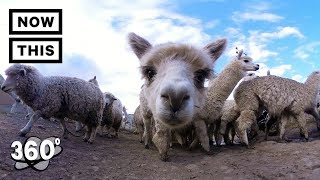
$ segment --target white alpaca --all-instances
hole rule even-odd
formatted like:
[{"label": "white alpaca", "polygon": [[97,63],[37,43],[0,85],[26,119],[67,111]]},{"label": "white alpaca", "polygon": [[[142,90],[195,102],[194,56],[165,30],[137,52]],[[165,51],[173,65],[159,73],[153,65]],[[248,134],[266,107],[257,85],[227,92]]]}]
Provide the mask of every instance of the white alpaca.
[{"label": "white alpaca", "polygon": [[[221,55],[225,48],[226,40],[221,39],[209,44],[202,49],[199,49],[189,45],[185,44],[169,43],[153,46],[148,41],[131,32],[128,37],[131,48],[140,60],[141,72],[145,81],[141,96],[146,99],[146,104],[140,103],[142,109],[149,109],[155,122],[155,126],[156,132],[152,139],[159,151],[161,160],[165,161],[168,160],[169,138],[169,130],[179,128],[192,122],[195,113],[204,105],[205,99],[205,92],[204,83],[205,79],[209,78],[212,72],[213,62]],[[146,142],[150,139],[151,135],[150,131],[151,119],[144,119],[145,130],[146,136]]]}]

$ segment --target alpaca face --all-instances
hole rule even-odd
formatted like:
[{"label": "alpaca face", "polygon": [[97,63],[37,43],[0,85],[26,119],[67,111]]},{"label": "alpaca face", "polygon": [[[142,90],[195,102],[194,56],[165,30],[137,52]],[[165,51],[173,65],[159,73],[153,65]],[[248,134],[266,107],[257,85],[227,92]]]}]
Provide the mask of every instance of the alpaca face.
[{"label": "alpaca face", "polygon": [[144,95],[147,100],[148,108],[150,108],[153,114],[154,118],[170,128],[174,128],[182,126],[190,122],[197,111],[199,109],[203,106],[205,99],[205,92],[204,83],[205,79],[209,78],[212,72],[213,63],[222,53],[225,47],[226,41],[225,39],[219,40],[208,45],[202,50],[193,47],[188,45],[170,43],[159,45],[153,47],[148,41],[133,33],[129,34],[129,42],[134,52],[140,60],[141,72],[145,82],[143,89]]},{"label": "alpaca face", "polygon": [[242,65],[243,71],[255,71],[259,69],[259,64],[256,64],[252,62],[252,58],[251,58],[247,56],[243,56],[245,57],[241,57],[241,58],[237,60],[240,61]]}]

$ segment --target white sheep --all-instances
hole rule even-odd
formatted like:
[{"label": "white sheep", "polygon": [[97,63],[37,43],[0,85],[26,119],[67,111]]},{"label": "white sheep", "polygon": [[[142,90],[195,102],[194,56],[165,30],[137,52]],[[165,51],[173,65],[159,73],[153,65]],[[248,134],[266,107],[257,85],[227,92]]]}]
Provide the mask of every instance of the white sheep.
[{"label": "white sheep", "polygon": [[226,39],[221,39],[209,44],[202,49],[199,49],[186,44],[168,43],[152,46],[148,41],[133,33],[129,33],[128,37],[131,48],[140,60],[141,73],[145,81],[142,92],[146,102],[145,104],[140,102],[141,108],[151,112],[152,116],[148,119],[144,118],[145,132],[145,141],[147,145],[151,137],[151,117],[154,119],[155,127],[156,131],[152,139],[160,154],[160,159],[164,161],[168,160],[169,138],[169,131],[173,129],[179,128],[191,123],[196,112],[204,105],[205,99],[205,92],[204,83],[205,79],[210,78],[212,73],[213,62],[215,62],[225,49]]},{"label": "white sheep", "polygon": [[318,121],[320,121],[320,117],[317,108],[318,96],[320,81],[320,71],[316,71],[311,73],[304,84],[290,79],[274,76],[272,75],[260,77],[241,83],[237,89],[235,90],[234,97],[237,106],[241,112],[239,117],[236,121],[237,125],[237,132],[240,137],[240,140],[248,146],[249,144],[246,131],[256,119],[258,109],[262,106],[268,110],[270,116],[279,120],[280,124],[280,138],[282,141],[285,130],[285,126],[289,119],[293,118],[298,124],[306,139],[308,139],[308,132],[306,126],[305,113],[311,114]]},{"label": "white sheep", "polygon": [[83,123],[88,127],[83,140],[91,143],[94,141],[96,134],[96,128],[101,120],[104,106],[104,99],[103,94],[98,87],[93,84],[77,78],[54,76],[45,77],[35,67],[25,65],[16,64],[9,67],[6,71],[7,78],[0,88],[4,91],[7,92],[15,91],[24,103],[33,109],[34,113],[25,127],[20,130],[20,135],[24,136],[30,131],[35,121],[41,117],[46,118],[54,117],[56,119],[60,120],[63,127],[63,136],[66,138],[68,134],[64,119],[65,117],[79,121]]},{"label": "white sheep", "polygon": [[[121,101],[112,94],[107,92],[108,93],[104,93],[105,99],[105,108],[104,108],[102,120],[100,126],[100,135],[102,136],[106,135],[109,137],[118,137],[118,133],[122,122],[123,117],[122,116],[122,109],[123,109]],[[113,128],[114,132],[113,136],[110,132],[111,128]]]}]

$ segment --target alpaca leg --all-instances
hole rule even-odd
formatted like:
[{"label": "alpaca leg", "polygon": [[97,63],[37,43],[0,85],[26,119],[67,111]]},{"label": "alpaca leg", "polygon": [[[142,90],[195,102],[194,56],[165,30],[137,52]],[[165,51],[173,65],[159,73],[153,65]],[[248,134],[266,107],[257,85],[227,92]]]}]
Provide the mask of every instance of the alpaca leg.
[{"label": "alpaca leg", "polygon": [[149,149],[151,138],[151,120],[149,119],[147,119],[143,117],[144,129],[144,144],[146,149]]},{"label": "alpaca leg", "polygon": [[247,132],[246,132],[248,128],[250,128],[254,120],[255,121],[256,119],[255,112],[251,110],[246,110],[242,111],[239,117],[236,121],[236,126],[239,137],[241,142],[248,146],[249,146],[248,138],[247,136]]},{"label": "alpaca leg", "polygon": [[40,112],[36,111],[32,116],[28,122],[23,129],[20,130],[20,136],[24,136],[30,131],[33,126],[33,125],[41,116],[40,117]]},{"label": "alpaca leg", "polygon": [[212,124],[209,124],[208,129],[208,135],[209,141],[209,145],[212,146],[214,145],[213,138],[214,132],[216,128],[215,127],[214,123],[210,123]]},{"label": "alpaca leg", "polygon": [[169,157],[168,158],[169,140],[169,134],[170,134],[168,129],[164,127],[163,128],[160,124],[156,124],[156,131],[154,136],[153,137],[153,142],[157,148],[159,152],[160,158],[163,161],[168,161]]},{"label": "alpaca leg", "polygon": [[220,123],[222,122],[217,122],[215,126],[214,134],[215,140],[217,146],[220,146],[222,141],[222,137],[219,132],[220,127]]},{"label": "alpaca leg", "polygon": [[204,150],[208,152],[210,151],[209,140],[207,132],[207,127],[204,121],[202,120],[196,120],[195,122],[194,120],[194,125],[196,133],[197,136]]},{"label": "alpaca leg", "polygon": [[224,134],[223,135],[224,141],[226,145],[231,145],[233,144],[233,140],[230,139],[230,133],[232,133],[232,129],[234,132],[234,127],[233,129],[231,123],[229,123],[226,125],[226,129]]},{"label": "alpaca leg", "polygon": [[304,135],[305,140],[308,141],[308,130],[306,126],[306,122],[305,113],[303,112],[304,113],[300,113],[296,118],[296,119],[298,123],[300,128],[300,132]]},{"label": "alpaca leg", "polygon": [[288,121],[288,117],[284,116],[282,116],[280,120],[279,125],[280,137],[279,135],[280,141],[283,141],[285,137],[285,128]]}]

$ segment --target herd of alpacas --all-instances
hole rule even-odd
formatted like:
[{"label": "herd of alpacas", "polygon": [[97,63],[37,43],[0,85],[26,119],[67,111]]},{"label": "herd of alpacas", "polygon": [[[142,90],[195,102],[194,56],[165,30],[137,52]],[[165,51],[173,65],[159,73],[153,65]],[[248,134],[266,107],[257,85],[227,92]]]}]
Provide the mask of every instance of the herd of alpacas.
[{"label": "herd of alpacas", "polygon": [[[236,134],[241,143],[250,147],[249,140],[259,132],[258,118],[264,116],[267,120],[263,127],[266,140],[273,124],[277,127],[280,141],[286,140],[284,135],[287,124],[292,122],[297,124],[304,139],[308,140],[307,120],[313,117],[320,130],[320,118],[318,108],[318,100],[320,80],[320,71],[312,72],[304,83],[268,74],[260,77],[251,72],[259,70],[259,65],[253,62],[252,58],[244,54],[242,50],[238,50],[236,56],[224,68],[221,73],[215,74],[213,67],[215,62],[219,58],[226,48],[227,40],[222,38],[214,41],[199,49],[189,44],[169,43],[153,45],[145,39],[134,33],[128,33],[128,43],[140,62],[140,70],[144,81],[139,96],[140,104],[136,109],[133,116],[135,128],[135,132],[139,134],[139,139],[146,149],[153,145],[157,148],[162,161],[168,161],[168,152],[173,142],[177,142],[182,146],[190,150],[199,145],[206,151],[210,152],[213,145],[220,146],[223,140],[226,145],[233,145]],[[85,134],[83,138],[85,142],[93,143],[97,132],[102,136],[118,137],[118,132],[123,120],[123,107],[120,100],[111,93],[101,91],[96,77],[87,81],[77,78],[57,76],[43,76],[35,67],[19,64],[14,64],[5,71],[6,79],[0,78],[1,90],[8,93],[18,102],[25,104],[28,108],[28,123],[20,131],[20,136],[25,136],[31,129],[34,123],[40,118],[48,119],[53,118],[61,122],[63,129],[63,137],[67,138],[71,132],[66,128],[66,120],[76,120],[76,132],[85,128]],[[234,100],[226,100],[234,89]],[[204,85],[208,80],[208,87]]]}]

